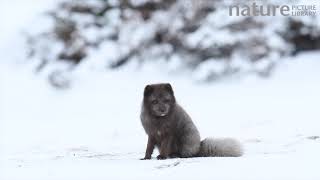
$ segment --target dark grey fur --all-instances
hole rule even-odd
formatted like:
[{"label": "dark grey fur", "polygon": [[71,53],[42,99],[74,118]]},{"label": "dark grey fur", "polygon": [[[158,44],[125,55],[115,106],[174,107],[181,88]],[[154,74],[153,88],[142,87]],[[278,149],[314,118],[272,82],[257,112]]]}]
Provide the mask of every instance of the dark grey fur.
[{"label": "dark grey fur", "polygon": [[156,158],[163,159],[175,157],[180,157],[184,158],[201,156],[205,157],[212,156],[242,156],[242,149],[240,143],[233,139],[214,139],[208,138],[201,142],[199,133],[196,127],[190,117],[176,101],[173,90],[170,84],[154,84],[145,86],[141,115],[141,122],[148,136],[148,143],[144,159],[151,159],[151,156],[155,147],[159,148],[160,155]]}]

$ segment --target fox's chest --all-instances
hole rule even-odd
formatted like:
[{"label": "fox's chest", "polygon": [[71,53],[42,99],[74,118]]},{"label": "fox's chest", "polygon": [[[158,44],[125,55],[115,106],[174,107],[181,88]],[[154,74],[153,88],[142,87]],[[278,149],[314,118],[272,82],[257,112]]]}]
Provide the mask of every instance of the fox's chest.
[{"label": "fox's chest", "polygon": [[157,140],[162,141],[160,140],[169,136],[172,136],[172,134],[174,131],[172,125],[171,126],[169,125],[164,125],[156,127],[155,126],[153,133],[153,138],[154,136]]}]

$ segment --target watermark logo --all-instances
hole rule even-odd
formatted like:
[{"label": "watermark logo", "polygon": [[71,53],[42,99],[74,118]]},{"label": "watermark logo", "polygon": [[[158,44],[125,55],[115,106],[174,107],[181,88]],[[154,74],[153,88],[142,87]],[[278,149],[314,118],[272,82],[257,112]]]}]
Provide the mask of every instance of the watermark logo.
[{"label": "watermark logo", "polygon": [[233,5],[229,6],[229,16],[315,16],[319,14],[318,9],[319,8],[315,5],[305,5],[301,4],[293,5],[286,5],[258,4],[255,2],[250,3],[252,4],[242,5]]}]

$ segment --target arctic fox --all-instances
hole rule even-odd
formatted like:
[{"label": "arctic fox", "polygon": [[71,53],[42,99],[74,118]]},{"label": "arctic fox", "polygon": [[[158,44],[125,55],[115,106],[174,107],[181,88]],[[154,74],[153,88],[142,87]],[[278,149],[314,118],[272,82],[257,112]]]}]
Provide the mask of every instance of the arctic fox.
[{"label": "arctic fox", "polygon": [[199,132],[190,117],[176,101],[173,89],[170,84],[155,84],[151,85],[147,85],[144,90],[144,96],[142,106],[141,116],[140,116],[142,124],[148,136],[148,141],[145,156],[143,159],[151,159],[151,156],[155,147],[158,147],[160,153],[157,157],[157,159],[163,159],[179,157],[181,158],[196,157],[237,157],[242,156],[243,152],[241,144],[237,140],[230,138],[207,138],[201,141]]}]

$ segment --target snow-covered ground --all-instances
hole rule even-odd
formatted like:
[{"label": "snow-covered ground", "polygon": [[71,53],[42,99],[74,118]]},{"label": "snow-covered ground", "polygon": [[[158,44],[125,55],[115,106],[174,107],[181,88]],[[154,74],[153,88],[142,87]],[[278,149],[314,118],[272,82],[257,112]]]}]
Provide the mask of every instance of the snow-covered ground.
[{"label": "snow-covered ground", "polygon": [[[208,84],[196,83],[182,76],[165,73],[159,65],[148,65],[138,71],[131,66],[115,71],[105,72],[81,67],[70,74],[73,88],[66,90],[57,90],[48,85],[46,77],[42,74],[35,74],[32,70],[32,63],[17,59],[21,53],[13,42],[19,42],[18,30],[31,18],[30,12],[31,8],[24,14],[18,16],[19,22],[13,23],[7,19],[3,19],[6,31],[5,35],[1,36],[0,47],[0,180],[85,179],[174,179],[180,178],[189,179],[233,179],[254,180],[273,179],[290,180],[299,179],[316,180],[320,179],[320,174],[318,169],[320,145],[320,52],[302,54],[297,57],[284,59],[270,79],[264,79],[249,77],[241,80]],[[178,101],[192,117],[203,138],[210,136],[219,137],[237,137],[245,146],[245,156],[238,158],[201,158],[140,161],[144,154],[147,138],[140,123],[139,114],[143,88],[146,84],[155,82],[169,82],[173,85]],[[14,0],[5,7],[2,1],[0,10],[13,8],[15,6],[27,8],[21,1]],[[33,3],[38,7],[49,6],[38,0]],[[4,10],[0,17],[7,17]]]},{"label": "snow-covered ground", "polygon": [[[1,170],[0,179],[128,179],[173,178],[177,177],[211,179],[320,179],[317,164],[320,159],[318,155],[320,148],[319,130],[320,80],[320,63],[317,59],[320,53],[310,53],[284,62],[271,79],[265,80],[250,78],[241,81],[208,85],[204,84],[195,84],[183,78],[164,75],[160,71],[147,72],[122,71],[116,72],[77,72],[73,74],[74,82],[72,90],[58,91],[51,88],[43,77],[31,73],[28,67],[20,67],[8,65],[1,65],[1,141]],[[178,100],[192,116],[203,137],[212,136],[229,136],[236,137],[244,143],[246,155],[239,158],[204,158],[142,161],[138,159],[143,157],[146,143],[146,137],[139,121],[139,111],[143,88],[146,83],[168,81],[173,84]]]}]

